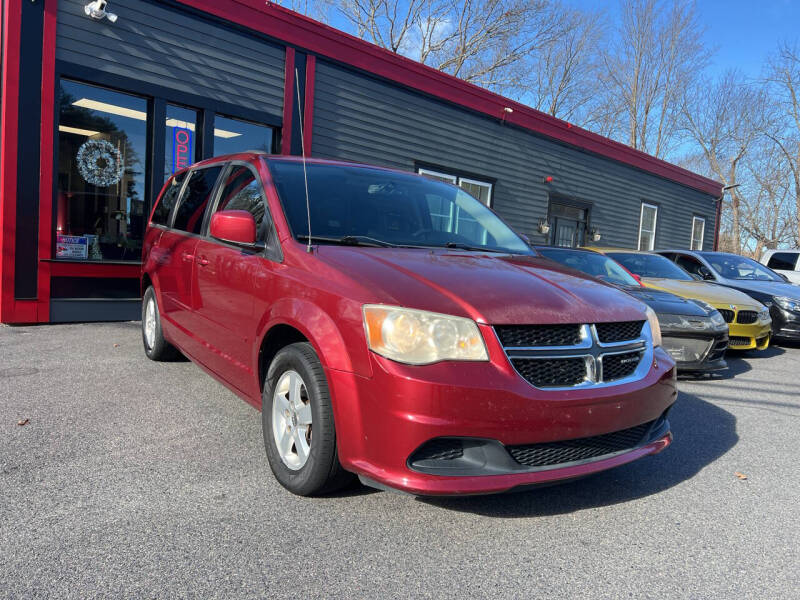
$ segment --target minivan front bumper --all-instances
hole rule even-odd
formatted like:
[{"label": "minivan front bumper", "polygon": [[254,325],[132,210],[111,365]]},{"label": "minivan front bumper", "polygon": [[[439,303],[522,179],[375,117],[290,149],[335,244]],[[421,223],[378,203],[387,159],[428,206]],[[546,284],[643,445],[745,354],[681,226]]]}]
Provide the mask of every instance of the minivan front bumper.
[{"label": "minivan front bumper", "polygon": [[[399,364],[372,354],[372,378],[334,370],[326,370],[333,400],[340,460],[344,468],[356,473],[369,484],[420,495],[453,495],[499,493],[523,486],[561,481],[609,469],[665,449],[672,440],[665,414],[676,398],[675,363],[660,347],[655,350],[653,364],[643,380],[604,388],[548,391],[535,388],[514,371],[508,360],[490,348],[490,362],[463,363],[449,362],[419,367]],[[512,448],[600,438],[648,423],[647,435],[628,447],[597,455],[540,466],[521,464],[509,454]],[[414,456],[425,444],[440,438],[459,439],[464,447],[482,447],[481,452],[472,454],[474,469],[448,470],[420,467]]]}]

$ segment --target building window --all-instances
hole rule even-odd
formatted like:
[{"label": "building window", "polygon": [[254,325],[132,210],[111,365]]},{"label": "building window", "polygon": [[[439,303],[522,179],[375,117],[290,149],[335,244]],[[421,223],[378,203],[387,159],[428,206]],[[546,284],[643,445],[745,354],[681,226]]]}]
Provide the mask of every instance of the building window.
[{"label": "building window", "polygon": [[237,119],[216,115],[214,130],[214,154],[217,156],[255,150],[269,153],[273,151],[274,139],[274,129],[268,126]]},{"label": "building window", "polygon": [[[438,196],[428,195],[430,214],[435,229],[461,235],[477,243],[486,244],[486,231],[475,219],[449,199],[445,199]],[[420,168],[418,173],[432,179],[456,185],[487,206],[491,206],[492,184],[484,181],[462,177],[456,175]]]},{"label": "building window", "polygon": [[705,223],[705,218],[693,217],[692,224],[692,232],[690,249],[695,250],[702,250],[703,248]]},{"label": "building window", "polygon": [[655,249],[655,242],[657,222],[658,207],[654,205],[648,204],[643,202],[641,206],[639,234],[638,249],[651,251]]},{"label": "building window", "polygon": [[145,219],[145,173],[147,113],[147,100],[141,97],[62,79],[59,92],[57,215],[56,224],[56,259],[140,261]]},{"label": "building window", "polygon": [[165,162],[164,180],[177,171],[189,166],[199,159],[196,132],[198,131],[199,111],[171,104],[166,104]]}]

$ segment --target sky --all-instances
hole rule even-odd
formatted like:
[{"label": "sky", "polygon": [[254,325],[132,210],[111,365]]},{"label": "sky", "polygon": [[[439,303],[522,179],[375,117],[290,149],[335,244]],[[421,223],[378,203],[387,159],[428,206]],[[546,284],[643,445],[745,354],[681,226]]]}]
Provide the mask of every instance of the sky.
[{"label": "sky", "polygon": [[[717,48],[708,72],[714,76],[732,68],[740,69],[747,77],[758,77],[764,60],[781,40],[800,40],[800,0],[696,0],[701,23],[706,29],[705,38],[709,46]],[[609,8],[612,17],[619,4],[616,0],[568,0],[575,7],[598,8]]]},{"label": "sky", "polygon": [[[755,78],[759,76],[763,62],[781,40],[800,40],[800,0],[696,0],[701,23],[706,29],[705,38],[709,46],[717,49],[709,69],[709,75],[717,75],[731,68],[738,68],[747,76]],[[603,8],[609,10],[612,18],[619,5],[618,0],[564,0],[569,4],[577,7],[593,9]],[[347,24],[333,11],[331,24],[347,30]]]}]

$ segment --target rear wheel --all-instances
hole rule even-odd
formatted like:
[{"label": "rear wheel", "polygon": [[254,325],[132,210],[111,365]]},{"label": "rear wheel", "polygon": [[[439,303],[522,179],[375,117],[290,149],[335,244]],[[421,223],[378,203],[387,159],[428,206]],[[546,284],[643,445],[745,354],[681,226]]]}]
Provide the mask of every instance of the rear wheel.
[{"label": "rear wheel", "polygon": [[170,344],[165,339],[162,332],[159,310],[154,289],[151,285],[145,292],[142,303],[142,335],[145,352],[148,358],[154,361],[164,361],[173,360],[179,356],[179,352]]},{"label": "rear wheel", "polygon": [[338,459],[335,428],[329,390],[322,366],[311,345],[307,343],[295,343],[284,348],[276,355],[269,368],[262,396],[262,425],[265,448],[271,469],[279,483],[294,494],[306,496],[328,493],[343,487],[353,480],[353,475],[343,470]]}]

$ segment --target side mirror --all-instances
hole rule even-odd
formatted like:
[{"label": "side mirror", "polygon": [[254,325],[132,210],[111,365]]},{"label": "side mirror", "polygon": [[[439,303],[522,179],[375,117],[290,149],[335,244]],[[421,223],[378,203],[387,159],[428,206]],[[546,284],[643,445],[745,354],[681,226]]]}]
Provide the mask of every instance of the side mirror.
[{"label": "side mirror", "polygon": [[703,280],[713,280],[715,279],[713,275],[705,266],[700,266],[702,267],[699,267],[698,271]]},{"label": "side mirror", "polygon": [[701,276],[695,273],[689,273],[689,274],[692,278],[693,279],[697,281],[702,281],[703,279]]},{"label": "side mirror", "polygon": [[642,285],[641,277],[639,275],[631,273],[632,277],[641,285]]},{"label": "side mirror", "polygon": [[227,242],[239,245],[248,246],[256,246],[256,224],[253,215],[249,212],[242,210],[229,210],[218,212],[212,215],[210,226],[210,233],[211,237]]},{"label": "side mirror", "polygon": [[529,246],[531,245],[531,243],[530,238],[526,235],[521,233],[517,235]]}]

